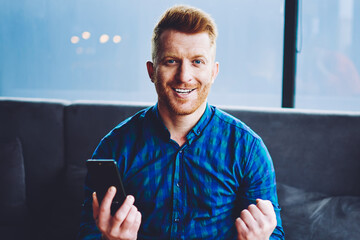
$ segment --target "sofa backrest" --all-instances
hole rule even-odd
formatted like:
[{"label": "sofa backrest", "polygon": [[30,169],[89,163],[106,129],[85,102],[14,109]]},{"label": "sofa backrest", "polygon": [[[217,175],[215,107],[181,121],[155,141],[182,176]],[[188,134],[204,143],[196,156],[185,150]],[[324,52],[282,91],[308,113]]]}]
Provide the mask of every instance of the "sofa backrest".
[{"label": "sofa backrest", "polygon": [[345,195],[360,196],[360,189],[359,185],[360,179],[360,113],[319,111],[284,109],[268,109],[224,108],[230,113],[242,120],[262,137],[269,150],[274,162],[278,182],[309,191],[325,193],[333,196],[340,195]]},{"label": "sofa backrest", "polygon": [[[272,156],[276,170],[278,182],[310,191],[320,192],[332,195],[355,195],[360,196],[360,189],[357,184],[360,180],[360,132],[360,113],[355,113],[284,109],[268,109],[236,107],[220,107],[218,107],[240,119],[248,125],[262,137]],[[149,105],[144,104],[116,103],[102,103],[78,102],[68,106],[65,113],[66,125],[66,158],[70,167],[75,166],[83,168],[85,160],[90,157],[95,148],[103,136],[124,119]]]},{"label": "sofa backrest", "polygon": [[[34,239],[45,239],[41,237],[48,235],[51,228],[55,225],[56,205],[57,194],[61,184],[65,170],[64,155],[64,107],[67,103],[63,101],[51,101],[20,99],[0,98],[0,138],[5,141],[17,138],[21,144],[23,161],[25,171],[26,197],[26,206],[29,226],[27,226],[29,230],[35,230],[31,234]],[[1,168],[5,169],[9,168],[10,164],[2,164]],[[11,159],[1,159],[2,163]],[[38,231],[40,225],[43,231]],[[18,231],[24,231],[20,228],[17,228]],[[14,191],[20,191],[19,188]]]}]

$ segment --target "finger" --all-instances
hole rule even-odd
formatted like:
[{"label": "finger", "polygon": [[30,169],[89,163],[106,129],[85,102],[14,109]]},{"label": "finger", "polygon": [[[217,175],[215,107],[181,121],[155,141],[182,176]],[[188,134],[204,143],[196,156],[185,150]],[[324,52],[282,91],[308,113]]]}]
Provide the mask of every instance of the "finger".
[{"label": "finger", "polygon": [[246,225],[243,220],[240,217],[236,219],[235,223],[236,229],[238,233],[238,239],[244,239],[245,236],[247,236],[247,234],[249,231],[248,227]]},{"label": "finger", "polygon": [[138,211],[136,214],[136,218],[134,223],[132,227],[132,231],[137,233],[139,230],[141,223],[142,216],[140,212]]},{"label": "finger", "polygon": [[95,221],[97,221],[99,213],[99,205],[97,197],[96,192],[93,192],[92,196],[93,200],[92,204],[93,210],[93,217]]},{"label": "finger", "polygon": [[112,186],[112,187],[109,188],[102,201],[99,209],[99,213],[98,220],[99,218],[98,225],[99,229],[101,230],[105,230],[108,228],[110,219],[111,219],[110,211],[111,207],[111,204],[116,192],[116,188]]},{"label": "finger", "polygon": [[241,220],[245,223],[246,227],[250,230],[256,229],[257,224],[254,218],[251,214],[249,210],[248,209],[244,209],[241,213],[240,216]]},{"label": "finger", "polygon": [[122,231],[129,231],[129,233],[132,229],[133,224],[134,225],[137,215],[138,210],[137,209],[133,204],[128,214],[120,227]]},{"label": "finger", "polygon": [[271,216],[275,215],[274,207],[273,206],[271,202],[272,201],[266,200],[258,199],[256,200],[257,204],[256,205],[259,210],[265,215],[267,216]]},{"label": "finger", "polygon": [[133,205],[135,200],[133,196],[129,195],[130,196],[127,196],[124,202],[120,208],[117,211],[112,219],[112,226],[115,227],[120,228],[121,225],[128,215]]},{"label": "finger", "polygon": [[267,219],[267,222],[271,225],[269,226],[275,227],[277,223],[276,215],[274,209],[273,205],[272,205],[271,201],[265,200],[257,199],[257,206],[259,209],[264,215]]},{"label": "finger", "polygon": [[257,225],[262,226],[263,226],[264,222],[264,219],[265,217],[263,213],[258,207],[259,206],[257,206],[253,204],[251,204],[250,206],[249,204],[248,210],[253,218],[254,218],[255,222],[257,222]]}]

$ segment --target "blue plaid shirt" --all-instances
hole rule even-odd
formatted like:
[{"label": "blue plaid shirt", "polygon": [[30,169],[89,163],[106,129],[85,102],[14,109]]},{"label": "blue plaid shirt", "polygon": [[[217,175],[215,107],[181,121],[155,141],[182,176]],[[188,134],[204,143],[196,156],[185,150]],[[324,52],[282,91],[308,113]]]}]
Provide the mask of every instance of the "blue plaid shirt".
[{"label": "blue plaid shirt", "polygon": [[[236,239],[235,219],[240,216],[241,210],[256,202],[257,198],[270,200],[273,204],[277,218],[277,226],[270,239],[283,239],[284,233],[282,227],[276,189],[275,174],[271,158],[261,138],[241,121],[208,104],[205,112],[199,121],[186,136],[187,141],[183,146],[179,146],[176,142],[170,139],[170,134],[163,123],[155,105],[140,112],[121,123],[106,136],[102,139],[93,156],[94,159],[115,159],[122,177],[126,193],[135,196],[135,204],[142,214],[142,222],[138,235],[138,239],[152,239],[156,240],[167,239]],[[81,229],[79,235],[81,239],[100,239],[100,234],[92,218],[91,197],[92,190],[85,187],[86,197],[82,213]]]}]

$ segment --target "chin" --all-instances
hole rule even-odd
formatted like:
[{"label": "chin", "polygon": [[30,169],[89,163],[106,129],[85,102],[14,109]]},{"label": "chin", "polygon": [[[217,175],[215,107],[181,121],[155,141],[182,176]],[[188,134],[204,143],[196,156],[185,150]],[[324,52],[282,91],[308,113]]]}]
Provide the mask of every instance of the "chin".
[{"label": "chin", "polygon": [[181,99],[172,97],[170,93],[166,93],[163,89],[159,88],[161,89],[157,89],[158,95],[158,102],[163,106],[164,110],[167,109],[166,111],[172,114],[180,116],[190,115],[194,113],[205,105],[207,100],[208,92],[209,91],[202,91],[202,94],[192,99]]},{"label": "chin", "polygon": [[198,102],[190,104],[190,103],[185,104],[177,103],[171,103],[171,101],[168,105],[169,108],[171,112],[177,115],[183,115],[181,116],[193,114],[195,112],[203,105],[203,102]]}]

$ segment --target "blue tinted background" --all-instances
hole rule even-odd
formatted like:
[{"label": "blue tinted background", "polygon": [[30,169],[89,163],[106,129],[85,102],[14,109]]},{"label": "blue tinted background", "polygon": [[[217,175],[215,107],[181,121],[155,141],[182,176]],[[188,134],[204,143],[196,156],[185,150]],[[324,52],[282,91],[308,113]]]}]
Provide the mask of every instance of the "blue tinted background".
[{"label": "blue tinted background", "polygon": [[[280,107],[281,100],[284,6],[283,0],[269,1],[265,0],[219,1],[168,1],[74,0],[57,1],[53,0],[2,0],[0,4],[0,72],[0,95],[7,96],[76,99],[140,101],[156,102],[155,90],[147,75],[145,62],[150,59],[150,41],[153,27],[165,9],[177,3],[190,4],[203,9],[211,14],[217,22],[219,30],[217,62],[220,61],[220,73],[213,87],[209,100],[212,104],[221,104]],[[110,39],[105,43],[99,43],[99,37],[106,33]],[[114,43],[112,38],[116,35],[121,36],[120,43]],[[82,32],[90,32],[90,38],[86,39],[82,37]],[[80,39],[77,43],[70,42],[73,37]]]}]

